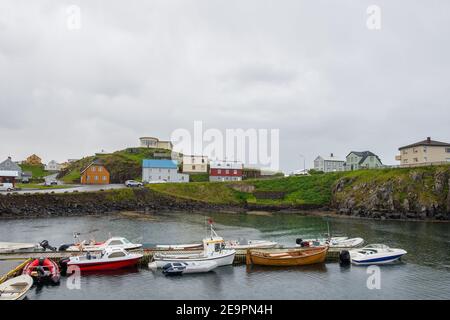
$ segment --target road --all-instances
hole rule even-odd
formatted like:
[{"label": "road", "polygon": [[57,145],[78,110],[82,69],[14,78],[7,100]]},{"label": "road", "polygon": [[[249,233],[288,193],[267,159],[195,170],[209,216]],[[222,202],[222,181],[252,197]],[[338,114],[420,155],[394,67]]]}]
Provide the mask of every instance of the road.
[{"label": "road", "polygon": [[17,194],[30,193],[28,194],[43,193],[56,193],[75,192],[73,191],[82,192],[93,192],[101,190],[101,189],[106,190],[126,188],[125,184],[110,184],[106,185],[72,185],[68,188],[56,189],[23,189],[18,191],[8,192],[0,192],[0,194],[14,193]]}]

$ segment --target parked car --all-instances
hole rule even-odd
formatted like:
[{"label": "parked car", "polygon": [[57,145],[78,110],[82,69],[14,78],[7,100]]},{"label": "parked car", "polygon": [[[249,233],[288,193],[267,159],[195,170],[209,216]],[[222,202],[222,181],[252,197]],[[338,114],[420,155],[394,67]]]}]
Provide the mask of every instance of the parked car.
[{"label": "parked car", "polygon": [[51,186],[58,185],[58,182],[55,180],[46,180],[44,184],[44,186]]},{"label": "parked car", "polygon": [[14,185],[11,183],[0,183],[0,191],[7,191],[9,192],[14,190]]},{"label": "parked car", "polygon": [[138,181],[132,180],[128,180],[124,182],[127,187],[143,187],[143,183],[142,183]]}]

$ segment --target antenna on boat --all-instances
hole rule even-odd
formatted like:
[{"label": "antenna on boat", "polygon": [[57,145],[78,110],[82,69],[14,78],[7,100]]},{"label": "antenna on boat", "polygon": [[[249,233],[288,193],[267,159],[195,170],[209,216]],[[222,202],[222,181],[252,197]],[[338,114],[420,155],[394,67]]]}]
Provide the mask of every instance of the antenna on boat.
[{"label": "antenna on boat", "polygon": [[329,222],[327,219],[327,225],[328,233],[328,237],[331,241],[331,234],[330,229]]}]

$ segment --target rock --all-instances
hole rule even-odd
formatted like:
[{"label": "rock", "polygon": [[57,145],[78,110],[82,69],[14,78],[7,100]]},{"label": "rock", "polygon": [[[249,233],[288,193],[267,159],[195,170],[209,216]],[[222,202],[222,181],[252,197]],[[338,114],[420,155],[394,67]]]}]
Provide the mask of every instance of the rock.
[{"label": "rock", "polygon": [[415,182],[418,182],[423,180],[423,176],[424,176],[423,172],[412,171],[410,174],[410,178]]}]

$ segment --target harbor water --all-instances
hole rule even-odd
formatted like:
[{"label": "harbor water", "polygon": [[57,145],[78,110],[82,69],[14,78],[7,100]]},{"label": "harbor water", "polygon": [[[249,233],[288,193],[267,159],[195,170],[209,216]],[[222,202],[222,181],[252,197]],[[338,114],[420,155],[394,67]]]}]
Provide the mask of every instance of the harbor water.
[{"label": "harbor water", "polygon": [[[34,287],[27,295],[28,299],[238,299],[437,299],[450,299],[450,223],[438,223],[394,221],[379,221],[337,218],[327,218],[297,214],[271,214],[267,213],[247,214],[213,213],[207,215],[212,219],[217,233],[226,239],[258,239],[271,240],[287,246],[294,246],[296,238],[311,238],[327,234],[328,226],[333,234],[364,238],[367,243],[383,243],[392,247],[405,249],[408,253],[400,263],[384,266],[374,270],[359,266],[342,267],[337,263],[299,267],[279,268],[240,265],[217,268],[211,273],[168,277],[143,267],[113,272],[82,274],[79,280],[79,286],[73,284],[73,279],[63,277],[59,286]],[[147,215],[126,212],[119,214],[95,217],[91,216],[29,219],[0,220],[0,241],[23,242],[38,242],[45,239],[53,246],[73,242],[72,232],[80,232],[82,239],[104,240],[110,236],[123,236],[134,242],[143,243],[146,248],[159,244],[189,243],[200,242],[207,232],[207,218],[204,214],[180,213],[166,213]],[[0,273],[4,273],[20,262],[0,261]]]}]

